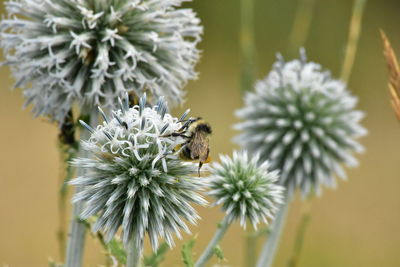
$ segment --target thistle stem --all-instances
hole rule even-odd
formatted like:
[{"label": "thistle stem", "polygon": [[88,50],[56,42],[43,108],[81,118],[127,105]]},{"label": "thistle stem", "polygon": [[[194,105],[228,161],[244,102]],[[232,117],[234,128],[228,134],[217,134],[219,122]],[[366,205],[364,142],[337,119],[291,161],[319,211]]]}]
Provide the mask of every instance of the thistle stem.
[{"label": "thistle stem", "polygon": [[289,39],[289,43],[290,47],[294,50],[298,50],[300,46],[303,46],[307,40],[312,19],[316,0],[298,0],[298,5],[296,9],[296,12],[292,28]]},{"label": "thistle stem", "polygon": [[[256,66],[255,61],[255,57],[256,51],[254,37],[254,0],[241,0],[240,3],[241,27],[240,28],[240,40],[242,68],[241,73],[241,88],[242,92],[244,92],[252,89],[255,78]],[[254,267],[255,251],[255,239],[250,237],[251,229],[252,228],[248,228],[246,237],[245,256],[245,262],[248,267]]]},{"label": "thistle stem", "polygon": [[[67,247],[65,267],[78,267],[82,266],[83,254],[84,254],[85,238],[86,228],[85,224],[80,221],[79,217],[83,209],[83,202],[76,202],[73,206],[73,208],[68,237],[68,242]],[[87,140],[90,136],[90,132],[86,129],[82,129],[80,135],[80,140]],[[97,121],[97,113],[93,112],[90,117],[90,125],[93,126]],[[79,147],[79,157],[83,158],[87,157],[88,152]],[[85,170],[82,168],[77,168],[77,177],[84,175]],[[83,188],[78,185],[75,189],[75,193],[79,193]]]},{"label": "thistle stem", "polygon": [[251,267],[255,266],[256,254],[256,243],[257,237],[254,233],[254,231],[253,229],[249,227],[246,231],[245,254],[245,266],[250,267]]},{"label": "thistle stem", "polygon": [[135,239],[133,236],[128,245],[127,252],[127,263],[126,267],[136,267],[140,266],[140,261],[142,249],[140,246],[138,246],[136,238]]},{"label": "thistle stem", "polygon": [[298,265],[303,247],[305,238],[305,235],[311,219],[311,211],[310,213],[311,200],[307,199],[304,204],[303,208],[301,221],[298,227],[295,240],[294,247],[292,255],[288,264],[288,267],[294,267],[298,266]]},{"label": "thistle stem", "polygon": [[240,0],[240,13],[241,17],[240,36],[240,42],[242,63],[241,84],[241,88],[243,92],[247,91],[252,89],[255,76],[256,66],[255,61],[255,57],[256,51],[254,39],[254,0]]},{"label": "thistle stem", "polygon": [[216,247],[223,237],[227,230],[230,225],[230,223],[227,216],[226,216],[220,224],[219,223],[218,229],[214,235],[212,239],[198,260],[195,264],[194,267],[203,267],[212,256],[214,252],[215,247]]},{"label": "thistle stem", "polygon": [[345,57],[342,68],[341,76],[341,80],[347,82],[351,74],[352,69],[356,53],[361,30],[361,25],[364,8],[366,4],[367,0],[355,0],[350,26],[349,34],[346,48],[346,52]]},{"label": "thistle stem", "polygon": [[58,139],[61,167],[59,182],[59,188],[60,188],[58,201],[59,217],[59,222],[57,234],[58,243],[59,243],[60,256],[62,261],[66,260],[65,259],[66,244],[66,235],[67,219],[66,210],[68,198],[68,181],[72,178],[73,172],[73,167],[69,165],[69,161],[76,156],[77,152],[77,144],[75,140],[75,129],[74,124],[73,113],[71,109],[67,115],[63,123],[60,124]]},{"label": "thistle stem", "polygon": [[[58,225],[57,236],[60,253],[61,260],[63,261],[65,257],[65,250],[66,228],[66,205],[67,199],[65,190],[61,189],[59,193],[58,203],[59,219]],[[60,151],[62,167],[66,166],[64,159],[65,155],[62,146],[62,144],[60,144]],[[66,178],[64,178],[64,170],[60,176],[60,188],[63,188]]]},{"label": "thistle stem", "polygon": [[280,237],[285,221],[289,205],[290,199],[287,195],[284,204],[282,205],[277,213],[275,218],[271,226],[271,231],[265,244],[262,250],[261,255],[257,263],[256,267],[270,267],[274,259],[275,253],[279,243]]}]

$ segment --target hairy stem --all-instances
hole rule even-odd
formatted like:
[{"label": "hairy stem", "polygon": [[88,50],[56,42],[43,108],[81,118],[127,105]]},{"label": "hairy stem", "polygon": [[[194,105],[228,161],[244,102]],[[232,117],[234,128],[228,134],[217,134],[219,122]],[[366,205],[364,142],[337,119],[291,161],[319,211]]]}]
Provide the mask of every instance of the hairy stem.
[{"label": "hairy stem", "polygon": [[311,23],[313,16],[313,12],[315,5],[316,0],[298,0],[298,5],[297,7],[293,24],[289,39],[289,43],[291,50],[295,50],[298,51],[299,47],[303,46],[307,40]]},{"label": "hairy stem", "polygon": [[212,256],[214,254],[214,250],[223,237],[227,230],[230,225],[227,215],[220,224],[219,223],[218,229],[211,240],[206,248],[194,266],[197,267],[201,267],[205,266],[205,265]]},{"label": "hairy stem", "polygon": [[301,221],[297,229],[294,246],[293,252],[288,264],[288,267],[294,267],[298,266],[301,255],[302,250],[304,245],[305,235],[311,219],[311,211],[310,213],[311,200],[307,199],[304,204],[303,208]]},{"label": "hairy stem", "polygon": [[[84,253],[85,239],[86,227],[84,223],[80,221],[79,217],[83,209],[83,202],[76,202],[73,206],[72,215],[70,225],[70,231],[69,229],[66,257],[65,267],[78,267],[82,266],[83,255]],[[90,132],[85,129],[82,129],[80,135],[81,140],[87,140],[90,136]],[[97,121],[97,113],[93,112],[90,117],[90,125],[94,126]],[[79,157],[87,157],[88,152],[79,147]],[[84,175],[84,168],[77,168],[77,177]],[[79,193],[83,188],[78,186],[75,189],[75,193]]]},{"label": "hairy stem", "polygon": [[240,0],[240,13],[241,19],[240,36],[241,58],[241,64],[242,68],[241,75],[241,88],[243,92],[247,91],[252,89],[255,76],[256,66],[255,61],[255,57],[256,51],[254,39],[254,0]]},{"label": "hairy stem", "polygon": [[280,208],[271,226],[271,231],[262,250],[261,254],[256,266],[259,267],[270,267],[274,259],[275,253],[279,243],[280,237],[285,221],[288,209],[290,199],[287,195],[284,204]]},{"label": "hairy stem", "polygon": [[355,0],[350,26],[349,34],[347,43],[345,56],[342,68],[341,76],[340,76],[343,81],[348,82],[353,66],[356,53],[361,30],[361,25],[364,8],[366,4],[367,0]]},{"label": "hairy stem", "polygon": [[140,261],[142,249],[139,245],[138,247],[137,241],[135,237],[132,237],[132,238],[129,242],[127,250],[127,263],[126,267],[139,267],[140,265]]}]

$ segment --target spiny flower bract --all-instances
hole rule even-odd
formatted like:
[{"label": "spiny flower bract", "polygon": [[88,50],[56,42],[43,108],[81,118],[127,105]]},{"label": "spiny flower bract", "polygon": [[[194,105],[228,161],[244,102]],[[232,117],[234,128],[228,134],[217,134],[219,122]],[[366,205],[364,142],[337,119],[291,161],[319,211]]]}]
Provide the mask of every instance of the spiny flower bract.
[{"label": "spiny flower bract", "polygon": [[73,196],[73,202],[83,201],[85,208],[80,216],[85,219],[95,215],[97,219],[92,228],[94,232],[102,230],[106,233],[106,240],[112,239],[119,228],[122,227],[123,240],[125,244],[133,237],[136,239],[138,246],[142,246],[145,233],[148,233],[153,249],[157,249],[159,237],[164,238],[169,245],[173,245],[172,233],[180,236],[180,229],[189,232],[185,221],[195,224],[199,217],[190,203],[203,205],[206,203],[199,193],[202,188],[202,183],[195,177],[191,175],[198,173],[195,164],[181,161],[172,150],[185,141],[181,137],[163,137],[183,127],[181,122],[187,113],[179,120],[166,113],[166,104],[161,100],[153,107],[145,107],[145,97],[141,97],[139,106],[128,108],[128,98],[121,104],[121,109],[113,112],[113,118],[109,119],[100,108],[105,121],[94,129],[83,122],[80,122],[92,132],[89,140],[81,140],[81,146],[90,153],[87,158],[78,158],[73,161],[73,165],[86,170],[84,175],[71,181],[71,184],[81,187],[83,190]]},{"label": "spiny flower bract", "polygon": [[237,116],[244,120],[235,126],[243,133],[235,138],[237,142],[251,151],[259,153],[262,160],[270,160],[272,168],[277,169],[281,171],[280,183],[288,188],[288,193],[292,194],[296,187],[300,187],[304,197],[312,191],[320,193],[320,185],[335,186],[334,174],[345,179],[345,173],[341,166],[343,162],[349,166],[357,166],[357,160],[352,156],[353,152],[363,152],[363,147],[355,140],[367,132],[359,123],[365,114],[354,109],[358,99],[351,95],[343,82],[331,78],[329,72],[323,71],[320,65],[312,62],[307,62],[304,50],[302,50],[300,60],[285,62],[280,55],[272,70],[266,78],[256,84],[255,92],[249,92],[245,97],[245,107],[237,111]]},{"label": "spiny flower bract", "polygon": [[8,18],[0,21],[1,43],[6,59],[6,64],[10,65],[17,80],[15,87],[22,87],[28,104],[32,103],[34,107],[33,112],[37,115],[48,116],[54,120],[62,122],[75,101],[82,107],[100,105],[106,108],[116,108],[117,98],[126,91],[131,91],[140,97],[144,91],[151,92],[154,97],[163,96],[173,105],[182,102],[184,93],[181,89],[189,79],[197,78],[194,67],[199,58],[199,52],[196,47],[202,32],[199,20],[191,9],[178,9],[186,0],[18,0],[5,2]]},{"label": "spiny flower bract", "polygon": [[284,188],[276,184],[279,176],[277,171],[269,171],[269,163],[267,162],[260,164],[258,155],[252,155],[250,160],[248,154],[245,150],[240,152],[234,151],[233,158],[223,155],[220,156],[220,163],[213,163],[211,170],[211,175],[208,180],[210,191],[207,193],[216,199],[215,205],[222,204],[222,208],[228,216],[228,221],[231,222],[239,218],[241,226],[245,227],[247,218],[255,228],[260,221],[267,223],[267,218],[273,219],[274,215],[277,210],[279,204],[282,204],[283,194]]}]

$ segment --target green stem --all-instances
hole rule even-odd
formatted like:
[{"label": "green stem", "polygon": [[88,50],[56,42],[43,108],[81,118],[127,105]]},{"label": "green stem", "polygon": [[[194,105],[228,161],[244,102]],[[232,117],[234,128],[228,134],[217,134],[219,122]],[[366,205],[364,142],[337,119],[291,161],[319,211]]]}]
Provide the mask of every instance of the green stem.
[{"label": "green stem", "polygon": [[299,47],[304,45],[307,40],[308,34],[309,36],[309,31],[313,15],[313,11],[315,6],[315,0],[298,0],[298,4],[289,40],[290,49],[298,51]]},{"label": "green stem", "polygon": [[367,0],[355,0],[352,16],[350,24],[350,27],[345,57],[343,64],[342,71],[340,76],[343,81],[348,82],[352,69],[354,62],[355,57],[357,50],[359,38],[360,37],[362,17]]},{"label": "green stem", "polygon": [[[241,62],[242,69],[241,72],[241,89],[243,93],[252,89],[255,78],[256,67],[255,60],[255,56],[256,52],[254,36],[254,0],[240,0],[240,13],[241,19],[240,34]],[[250,230],[247,230],[245,252],[245,259],[247,267],[254,267],[255,251],[255,239],[250,237]]]},{"label": "green stem", "polygon": [[[86,227],[86,225],[78,219],[83,209],[83,202],[76,202],[73,206],[73,208],[68,238],[65,267],[78,267],[82,266],[83,255],[84,253]],[[80,135],[80,140],[87,140],[90,136],[90,132],[86,129],[82,129]],[[97,123],[97,113],[93,112],[90,117],[90,125],[93,126]],[[79,147],[79,157],[83,157],[83,158],[88,156],[88,152]],[[79,177],[85,174],[85,170],[82,168],[77,168],[77,176]],[[75,188],[75,193],[79,193],[83,188],[79,186]]]},{"label": "green stem", "polygon": [[58,202],[59,212],[59,222],[57,234],[58,241],[59,245],[60,253],[61,260],[64,261],[65,255],[66,246],[65,242],[66,238],[66,227],[67,219],[66,210],[68,198],[68,182],[72,177],[74,173],[73,171],[73,167],[69,165],[70,160],[71,160],[76,156],[78,144],[76,143],[75,136],[75,126],[73,114],[71,109],[67,114],[67,115],[63,122],[59,126],[59,130],[58,141],[61,164],[61,168],[59,182],[60,189],[59,194]]},{"label": "green stem", "polygon": [[301,254],[304,244],[305,236],[309,223],[311,219],[311,214],[309,204],[310,206],[310,201],[311,200],[307,199],[305,205],[308,207],[303,210],[302,218],[301,221],[297,230],[294,248],[292,256],[288,264],[288,267],[294,267],[298,266]]},{"label": "green stem", "polygon": [[[66,207],[67,197],[66,190],[61,189],[59,195],[58,202],[59,220],[58,225],[57,236],[60,253],[61,260],[64,261],[65,253],[66,222]],[[65,154],[63,150],[62,144],[60,144],[60,151],[62,168],[66,165],[64,160]],[[64,171],[60,176],[60,188],[63,188],[66,178],[64,178]]]},{"label": "green stem", "polygon": [[241,90],[244,92],[252,89],[255,76],[256,66],[255,61],[255,57],[256,51],[254,37],[254,0],[240,0],[240,13],[241,17],[240,36],[241,58],[242,58],[241,67],[242,65],[241,82]]},{"label": "green stem", "polygon": [[251,267],[255,266],[256,260],[256,246],[257,236],[253,233],[255,233],[253,229],[249,227],[246,231],[245,254],[245,266],[250,267]]},{"label": "green stem", "polygon": [[285,202],[280,208],[271,226],[271,231],[265,244],[262,250],[261,255],[257,263],[256,267],[270,267],[274,259],[276,249],[277,249],[280,237],[285,221],[288,209],[290,198],[286,196]]},{"label": "green stem", "polygon": [[228,216],[227,215],[219,225],[218,229],[210,242],[198,260],[195,264],[194,267],[203,267],[212,256],[215,248],[221,240],[226,232],[230,224],[228,220]]},{"label": "green stem", "polygon": [[126,267],[136,267],[140,266],[140,261],[142,249],[137,243],[137,240],[133,237],[130,241],[128,245],[127,252],[127,263]]}]

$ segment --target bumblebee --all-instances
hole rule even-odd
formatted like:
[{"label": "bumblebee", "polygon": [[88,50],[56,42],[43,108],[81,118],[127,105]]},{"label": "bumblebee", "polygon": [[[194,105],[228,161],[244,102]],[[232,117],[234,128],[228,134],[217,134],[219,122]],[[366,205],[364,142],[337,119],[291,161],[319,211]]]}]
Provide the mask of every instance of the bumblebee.
[{"label": "bumblebee", "polygon": [[201,117],[196,118],[191,118],[177,131],[163,137],[175,136],[175,137],[179,136],[187,140],[178,148],[177,152],[179,156],[182,160],[193,161],[199,161],[198,174],[200,178],[200,170],[203,164],[210,162],[209,153],[210,152],[209,145],[209,138],[212,133],[212,129],[210,125],[205,121]]}]

